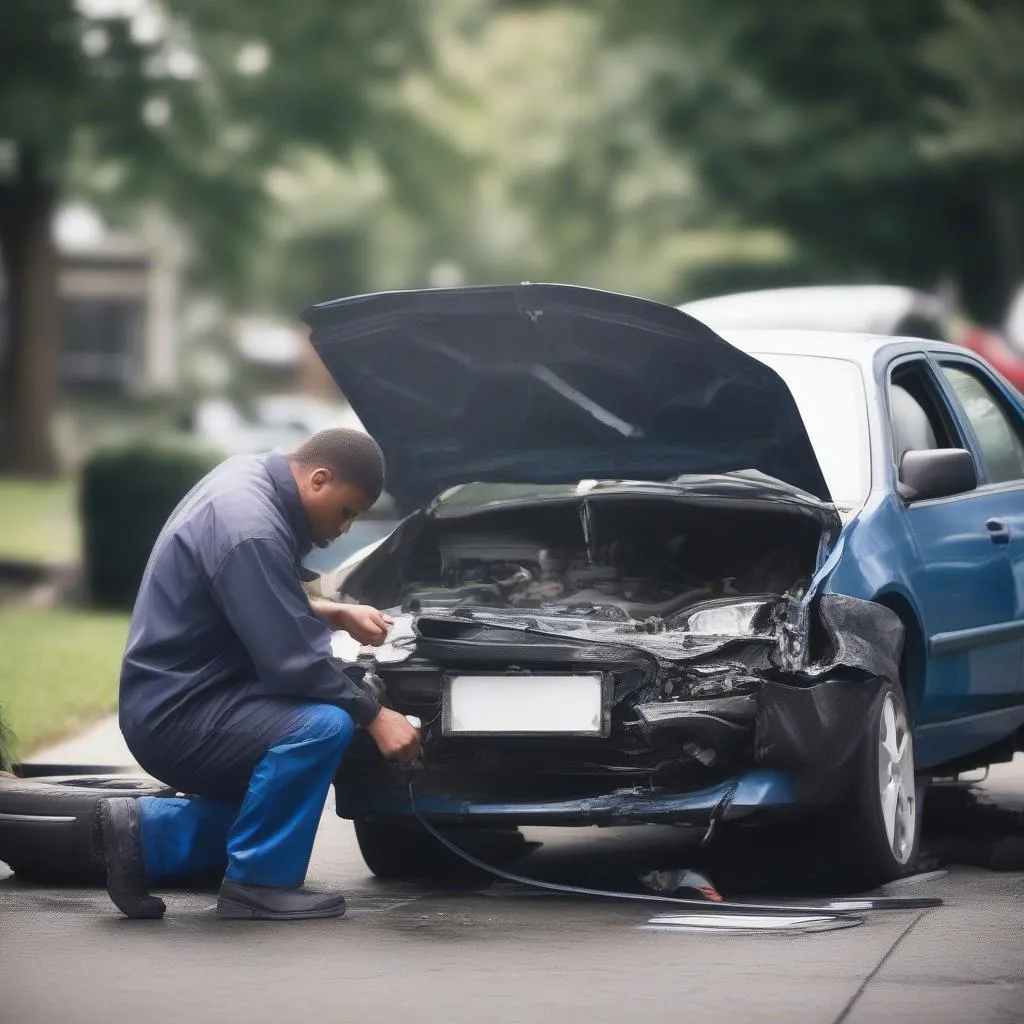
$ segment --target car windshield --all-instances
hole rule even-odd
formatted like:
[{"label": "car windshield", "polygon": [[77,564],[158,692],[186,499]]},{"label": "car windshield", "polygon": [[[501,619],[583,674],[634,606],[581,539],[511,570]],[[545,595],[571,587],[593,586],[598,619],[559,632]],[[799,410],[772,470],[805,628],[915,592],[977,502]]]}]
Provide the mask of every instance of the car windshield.
[{"label": "car windshield", "polygon": [[793,395],[834,502],[840,506],[857,507],[867,498],[870,482],[869,440],[865,390],[860,367],[855,362],[831,357],[749,352],[750,355],[768,365],[782,377]]}]

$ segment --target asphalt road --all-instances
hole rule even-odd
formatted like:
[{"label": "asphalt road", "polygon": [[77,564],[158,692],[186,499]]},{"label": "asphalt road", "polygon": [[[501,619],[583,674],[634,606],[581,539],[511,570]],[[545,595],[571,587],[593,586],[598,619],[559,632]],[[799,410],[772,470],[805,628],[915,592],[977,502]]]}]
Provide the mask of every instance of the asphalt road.
[{"label": "asphalt road", "polygon": [[[351,909],[342,920],[305,923],[222,922],[213,917],[214,893],[170,892],[163,922],[129,922],[119,917],[100,890],[33,888],[0,876],[0,1024],[214,1021],[279,1022],[587,1021],[759,1021],[936,1024],[1024,1021],[1024,857],[1024,762],[1000,769],[976,797],[945,790],[930,804],[928,858],[945,872],[899,883],[892,893],[941,896],[946,904],[938,909],[870,912],[859,927],[806,934],[707,934],[649,928],[666,907],[537,894],[503,882],[461,890],[375,882],[361,863],[350,826],[324,814],[309,882],[344,889]],[[700,859],[668,828],[610,830],[530,830],[527,837],[545,843],[515,864],[524,873],[583,884],[637,888],[638,872],[700,862],[728,896],[822,895],[820,884],[796,868],[798,849],[767,854],[752,837]]]}]

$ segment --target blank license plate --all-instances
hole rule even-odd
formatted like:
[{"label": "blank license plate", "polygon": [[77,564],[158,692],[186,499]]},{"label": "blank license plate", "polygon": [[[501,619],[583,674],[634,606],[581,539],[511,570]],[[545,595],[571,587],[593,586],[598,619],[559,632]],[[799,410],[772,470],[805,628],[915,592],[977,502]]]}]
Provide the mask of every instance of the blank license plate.
[{"label": "blank license plate", "polygon": [[521,676],[484,675],[456,675],[448,677],[444,698],[444,734],[449,735],[464,734],[487,735],[604,735],[604,723],[601,674],[580,675],[543,675]]}]

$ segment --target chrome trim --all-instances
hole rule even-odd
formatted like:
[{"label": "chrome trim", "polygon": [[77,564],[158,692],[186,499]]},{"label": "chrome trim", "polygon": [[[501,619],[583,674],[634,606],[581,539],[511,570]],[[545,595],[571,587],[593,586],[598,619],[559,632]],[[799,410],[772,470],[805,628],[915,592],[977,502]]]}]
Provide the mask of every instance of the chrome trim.
[{"label": "chrome trim", "polygon": [[929,653],[936,655],[943,655],[972,649],[978,647],[1010,642],[1024,638],[1024,620],[1007,622],[936,634],[929,638]]},{"label": "chrome trim", "polygon": [[46,823],[70,823],[76,820],[75,816],[32,815],[19,814],[0,812],[0,821],[26,821]]}]

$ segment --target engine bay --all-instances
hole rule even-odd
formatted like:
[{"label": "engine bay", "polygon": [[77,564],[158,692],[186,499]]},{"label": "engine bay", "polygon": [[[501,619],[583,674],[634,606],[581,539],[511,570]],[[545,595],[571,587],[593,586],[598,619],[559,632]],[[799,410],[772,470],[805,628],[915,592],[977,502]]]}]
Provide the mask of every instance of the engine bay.
[{"label": "engine bay", "polygon": [[695,508],[672,502],[626,500],[524,508],[430,523],[403,564],[399,586],[388,603],[414,614],[422,608],[504,608],[615,621],[658,619],[671,630],[692,607],[706,601],[744,595],[782,594],[798,588],[812,574],[821,530],[818,525],[791,515],[750,515],[738,510]]},{"label": "engine bay", "polygon": [[[346,577],[336,580],[337,595],[381,607],[395,619],[391,634],[381,647],[361,649],[345,634],[332,640],[336,658],[359,663],[371,692],[422,722],[427,766],[421,781],[446,800],[506,799],[517,806],[550,800],[616,799],[624,784],[682,791],[711,784],[753,764],[784,770],[813,769],[811,779],[830,785],[820,766],[847,764],[851,740],[848,725],[874,698],[879,680],[897,678],[903,627],[895,613],[874,603],[831,593],[815,594],[810,582],[837,531],[838,519],[797,494],[747,498],[739,481],[719,479],[676,495],[623,493],[495,503],[449,510],[442,503],[409,518]],[[599,730],[591,701],[585,708],[591,726],[581,732],[554,727],[548,717],[566,713],[565,687],[592,686],[600,678]],[[394,781],[372,749],[366,759],[347,757],[348,770],[386,788]],[[539,717],[521,731],[505,729],[511,712]],[[502,693],[502,724],[485,719]],[[360,807],[346,804],[345,816],[359,817]]]},{"label": "engine bay", "polygon": [[402,610],[415,611],[422,605],[441,607],[485,606],[548,611],[558,610],[566,614],[622,619],[669,618],[676,612],[702,599],[735,592],[733,579],[708,582],[680,573],[665,579],[653,567],[644,573],[643,561],[630,541],[615,541],[588,558],[585,552],[543,547],[542,542],[525,540],[516,543],[506,537],[449,537],[440,547],[442,566],[440,585],[415,581],[402,591]]}]

